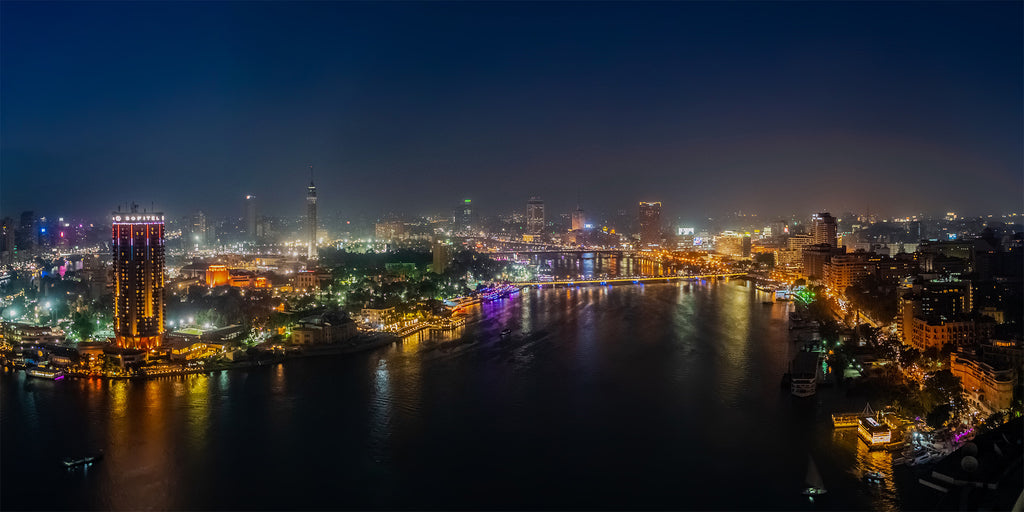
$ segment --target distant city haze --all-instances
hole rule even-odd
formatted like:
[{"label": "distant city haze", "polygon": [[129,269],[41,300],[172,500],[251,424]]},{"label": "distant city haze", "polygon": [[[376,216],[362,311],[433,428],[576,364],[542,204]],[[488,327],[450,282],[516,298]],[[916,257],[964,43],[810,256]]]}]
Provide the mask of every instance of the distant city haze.
[{"label": "distant city haze", "polygon": [[134,200],[177,217],[200,208],[212,215],[243,216],[245,195],[260,197],[260,215],[303,215],[309,164],[315,167],[321,219],[358,214],[447,214],[465,197],[483,214],[525,209],[531,195],[543,198],[549,218],[576,209],[635,212],[638,201],[662,201],[664,218],[701,218],[734,210],[772,215],[821,211],[864,211],[891,216],[954,210],[974,215],[1019,211],[1024,188],[1022,3],[412,3],[1,3],[0,8],[0,215],[13,216],[24,210],[101,218],[116,204]]}]

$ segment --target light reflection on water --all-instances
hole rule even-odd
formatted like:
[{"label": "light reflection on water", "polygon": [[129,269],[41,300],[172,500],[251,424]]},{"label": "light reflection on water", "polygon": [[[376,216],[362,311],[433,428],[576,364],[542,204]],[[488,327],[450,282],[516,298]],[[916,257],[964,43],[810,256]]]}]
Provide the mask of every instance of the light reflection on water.
[{"label": "light reflection on water", "polygon": [[[867,451],[854,432],[832,431],[826,416],[834,410],[859,410],[864,404],[845,401],[841,390],[823,390],[813,401],[796,401],[779,387],[779,380],[796,349],[786,328],[787,304],[764,306],[753,288],[721,282],[686,282],[673,284],[523,290],[517,297],[474,307],[470,324],[452,338],[411,337],[394,346],[350,356],[302,359],[266,368],[138,382],[73,380],[63,387],[49,383],[31,388],[15,375],[4,375],[2,408],[5,489],[25,489],[41,507],[134,509],[410,507],[426,508],[637,507],[720,509],[803,509],[801,487],[808,453],[818,461],[830,492],[815,508],[897,510],[893,479],[873,489],[861,481],[862,471],[879,470],[889,475],[887,454]],[[43,479],[68,491],[60,496],[38,493],[38,484],[20,474],[48,475],[62,456],[104,448],[110,456],[87,474],[57,474]],[[12,436],[70,440],[28,449],[10,441]],[[26,497],[9,508],[26,508]]]}]

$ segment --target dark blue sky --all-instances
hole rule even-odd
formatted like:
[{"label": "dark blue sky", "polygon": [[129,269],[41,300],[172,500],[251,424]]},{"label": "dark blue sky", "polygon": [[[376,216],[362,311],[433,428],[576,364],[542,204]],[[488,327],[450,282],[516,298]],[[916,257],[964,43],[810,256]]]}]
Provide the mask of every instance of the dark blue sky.
[{"label": "dark blue sky", "polygon": [[485,213],[522,206],[531,194],[541,194],[555,211],[572,206],[578,192],[589,210],[632,209],[638,200],[662,200],[668,214],[696,218],[737,210],[773,213],[861,210],[892,214],[954,210],[975,214],[1020,211],[1024,189],[1024,71],[1021,3],[592,3],[231,3],[180,2],[26,3],[0,2],[0,212],[11,216],[26,208],[53,215],[99,215],[130,199],[178,216],[196,208],[241,216],[241,195],[256,193],[266,214],[301,214],[307,165],[315,164],[323,209],[343,213],[442,212],[464,197],[472,197]]}]

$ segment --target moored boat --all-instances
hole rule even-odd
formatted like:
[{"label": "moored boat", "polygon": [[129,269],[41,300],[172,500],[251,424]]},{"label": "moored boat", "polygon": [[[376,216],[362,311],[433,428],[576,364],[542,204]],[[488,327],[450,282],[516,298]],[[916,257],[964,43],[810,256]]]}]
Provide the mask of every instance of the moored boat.
[{"label": "moored boat", "polygon": [[791,364],[789,375],[790,375],[790,388],[793,395],[799,397],[807,397],[815,394],[818,381],[818,375],[820,364],[820,356],[816,353],[803,351],[798,353],[796,357]]}]

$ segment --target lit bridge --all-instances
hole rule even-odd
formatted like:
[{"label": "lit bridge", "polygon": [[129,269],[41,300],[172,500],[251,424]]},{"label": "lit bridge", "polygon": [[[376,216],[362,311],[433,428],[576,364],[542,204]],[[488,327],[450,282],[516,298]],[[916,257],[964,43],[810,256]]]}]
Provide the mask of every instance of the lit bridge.
[{"label": "lit bridge", "polygon": [[561,280],[549,281],[523,282],[511,283],[520,286],[544,286],[548,285],[555,286],[600,285],[623,284],[658,283],[697,279],[727,278],[730,277],[744,277],[749,274],[745,272],[737,272],[735,273],[726,273],[695,275],[665,276],[642,276],[618,278]]}]

